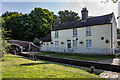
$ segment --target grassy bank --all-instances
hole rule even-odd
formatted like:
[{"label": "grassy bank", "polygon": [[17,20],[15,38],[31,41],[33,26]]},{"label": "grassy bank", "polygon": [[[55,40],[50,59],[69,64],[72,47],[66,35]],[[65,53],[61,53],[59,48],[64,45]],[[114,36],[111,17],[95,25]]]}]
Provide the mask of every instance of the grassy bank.
[{"label": "grassy bank", "polygon": [[90,74],[87,70],[80,69],[78,68],[70,67],[58,64],[54,64],[49,62],[43,61],[35,61],[23,58],[15,55],[7,54],[6,54],[4,58],[5,61],[2,62],[2,67],[3,65],[2,70],[3,78],[99,78],[97,77],[99,76],[94,73]]}]

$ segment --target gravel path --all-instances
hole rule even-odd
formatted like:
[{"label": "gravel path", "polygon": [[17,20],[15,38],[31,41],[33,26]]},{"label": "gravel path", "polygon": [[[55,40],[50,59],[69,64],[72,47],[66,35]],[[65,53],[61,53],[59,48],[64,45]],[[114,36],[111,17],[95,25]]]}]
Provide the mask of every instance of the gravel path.
[{"label": "gravel path", "polygon": [[120,80],[120,73],[108,71],[104,71],[104,73],[101,73],[99,76],[99,77],[104,78],[108,78],[108,80]]},{"label": "gravel path", "polygon": [[[105,71],[98,76],[102,78],[107,78],[107,80],[120,80],[120,73],[108,71]],[[109,64],[112,64],[113,62],[113,60],[114,58],[110,59],[95,61],[97,62]],[[115,65],[114,63],[113,65]]]}]

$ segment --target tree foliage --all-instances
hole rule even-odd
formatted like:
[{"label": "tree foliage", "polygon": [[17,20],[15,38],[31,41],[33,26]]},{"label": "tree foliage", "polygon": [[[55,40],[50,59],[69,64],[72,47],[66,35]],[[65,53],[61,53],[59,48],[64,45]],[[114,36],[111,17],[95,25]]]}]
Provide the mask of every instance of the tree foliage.
[{"label": "tree foliage", "polygon": [[106,3],[110,1],[114,2],[112,3],[117,3],[119,1],[117,0],[104,0],[106,1],[101,1],[101,3]]},{"label": "tree foliage", "polygon": [[40,8],[36,8],[33,10],[28,14],[24,14],[16,12],[8,12],[8,11],[3,14],[2,16],[3,24],[2,22],[2,26],[7,32],[8,30],[8,34],[5,34],[5,36],[11,39],[20,40],[29,41],[33,41],[36,37],[37,39],[45,37],[46,35],[50,33],[51,27],[53,28],[56,24],[56,19],[58,16],[61,20],[61,23],[73,21],[77,20],[76,21],[80,19],[80,16],[79,18],[78,13],[71,11],[66,10],[64,11],[60,11],[58,12],[59,16],[54,15],[54,13],[49,11],[50,10]]},{"label": "tree foliage", "polygon": [[4,28],[1,27],[2,26],[2,22],[3,22],[2,18],[0,17],[0,59],[5,55],[3,54],[7,53],[8,48],[7,48],[9,45],[7,41],[6,40],[5,36],[2,34],[6,34],[6,30],[5,32]]},{"label": "tree foliage", "polygon": [[45,37],[50,31],[51,27],[52,26],[56,25],[53,23],[55,23],[54,16],[53,12],[51,12],[46,9],[38,8],[36,8],[33,10],[28,14],[24,14],[16,12],[7,12],[2,15],[2,16],[4,20],[3,24],[3,28],[5,28],[5,30],[9,31],[9,34],[11,35],[4,35],[11,38],[12,39],[21,40],[34,41],[32,40],[36,37],[37,38]]},{"label": "tree foliage", "polygon": [[7,52],[9,48],[8,49],[9,44],[6,39],[4,35],[3,36],[3,32],[5,35],[6,31],[4,31],[4,29],[0,27],[0,60],[2,56],[3,57],[6,52],[7,54]]},{"label": "tree foliage", "polygon": [[80,17],[77,15],[79,14],[73,11],[63,10],[65,11],[60,11],[58,12],[60,20],[61,20],[61,23],[63,23],[67,22],[80,20]]},{"label": "tree foliage", "polygon": [[120,29],[117,28],[117,34],[120,35]]},{"label": "tree foliage", "polygon": [[54,26],[53,22],[54,24],[53,20],[54,22],[54,14],[46,9],[39,8],[35,8],[34,11],[33,9],[29,15],[31,18],[31,20],[33,24],[34,29],[33,27],[32,31],[34,32],[34,36],[33,34],[34,38],[37,37],[35,38],[45,37],[49,32],[52,26]]}]

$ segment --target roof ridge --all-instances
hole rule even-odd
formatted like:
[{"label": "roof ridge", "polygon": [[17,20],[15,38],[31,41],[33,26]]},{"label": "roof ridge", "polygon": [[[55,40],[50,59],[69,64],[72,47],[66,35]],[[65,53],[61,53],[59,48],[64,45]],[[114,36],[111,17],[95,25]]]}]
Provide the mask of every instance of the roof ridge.
[{"label": "roof ridge", "polygon": [[93,18],[102,17],[107,16],[115,14],[113,12],[111,13],[99,16],[96,16],[88,18],[88,19]]}]

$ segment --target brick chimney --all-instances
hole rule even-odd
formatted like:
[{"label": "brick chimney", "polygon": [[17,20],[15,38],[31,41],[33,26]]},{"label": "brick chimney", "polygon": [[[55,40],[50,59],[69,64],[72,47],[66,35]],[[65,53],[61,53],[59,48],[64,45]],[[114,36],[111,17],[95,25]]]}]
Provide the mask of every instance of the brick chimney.
[{"label": "brick chimney", "polygon": [[57,17],[56,20],[56,25],[60,24],[61,22],[59,17]]},{"label": "brick chimney", "polygon": [[81,10],[82,20],[86,20],[88,17],[88,11],[86,7]]}]

